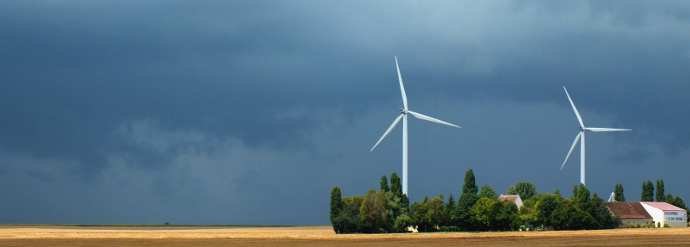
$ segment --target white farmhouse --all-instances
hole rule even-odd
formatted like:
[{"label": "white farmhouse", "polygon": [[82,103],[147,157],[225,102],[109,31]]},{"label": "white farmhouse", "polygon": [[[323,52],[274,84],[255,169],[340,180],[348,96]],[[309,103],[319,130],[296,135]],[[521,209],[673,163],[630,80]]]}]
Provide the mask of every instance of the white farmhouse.
[{"label": "white farmhouse", "polygon": [[686,210],[677,207],[665,202],[641,202],[642,205],[652,218],[654,222],[657,227],[687,227],[687,214]]}]

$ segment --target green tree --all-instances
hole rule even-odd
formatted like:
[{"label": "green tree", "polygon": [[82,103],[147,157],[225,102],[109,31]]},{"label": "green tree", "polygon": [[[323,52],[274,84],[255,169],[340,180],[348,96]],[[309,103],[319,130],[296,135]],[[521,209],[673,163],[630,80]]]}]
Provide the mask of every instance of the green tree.
[{"label": "green tree", "polygon": [[626,201],[625,200],[624,191],[623,185],[619,183],[615,185],[614,192],[615,196],[614,197],[615,201],[622,202]]},{"label": "green tree", "polygon": [[590,229],[609,229],[617,227],[619,224],[618,220],[613,216],[607,208],[605,204],[603,199],[601,198],[595,193],[592,197],[589,203],[588,209],[588,213],[594,218],[595,222],[596,223],[588,227]]},{"label": "green tree", "polygon": [[386,192],[370,190],[365,196],[362,202],[359,213],[361,230],[368,233],[372,233],[387,232],[392,226],[388,226],[389,218],[385,193]]},{"label": "green tree", "polygon": [[343,207],[340,213],[338,214],[333,223],[335,228],[339,229],[338,233],[352,233],[361,232],[359,211],[362,204],[363,198],[358,196],[349,197],[343,198]]},{"label": "green tree", "polygon": [[547,228],[554,228],[559,223],[553,221],[553,213],[559,208],[563,206],[563,199],[560,195],[556,194],[541,194],[531,198],[534,202],[534,206],[536,213],[535,222],[537,225],[541,225]]},{"label": "green tree", "polygon": [[515,223],[518,217],[518,210],[517,206],[513,203],[507,202],[499,202],[498,206],[499,206],[498,212],[496,215],[495,221],[493,226],[493,230],[510,230],[519,227],[519,224]]},{"label": "green tree", "polygon": [[589,214],[572,203],[566,202],[560,207],[556,209],[553,213],[553,221],[554,223],[553,228],[556,230],[576,230],[587,229],[591,226],[596,224],[594,218]]},{"label": "green tree", "polygon": [[390,191],[394,193],[396,195],[400,197],[402,197],[402,187],[400,178],[396,173],[392,173],[390,179]]},{"label": "green tree", "polygon": [[467,193],[476,195],[478,192],[478,190],[474,173],[472,169],[468,169],[465,174],[464,183],[462,191],[462,194],[467,194]]},{"label": "green tree", "polygon": [[470,229],[472,226],[470,210],[478,199],[476,181],[473,171],[470,168],[466,173],[461,195],[458,201],[458,204],[451,218],[453,219],[453,225],[461,229]]},{"label": "green tree", "polygon": [[412,206],[413,218],[417,226],[418,231],[423,232],[427,232],[436,231],[439,227],[445,215],[445,207],[443,198],[440,196],[436,196],[431,198],[426,197],[421,203],[414,203]]},{"label": "green tree", "polygon": [[509,194],[516,194],[520,195],[520,196],[523,201],[526,200],[530,199],[532,196],[536,195],[536,188],[533,184],[529,182],[523,181],[524,182],[519,182],[509,188],[507,192]]},{"label": "green tree", "polygon": [[667,201],[665,199],[665,189],[664,182],[662,179],[658,179],[656,182],[656,198],[655,196],[656,201],[661,202]]},{"label": "green tree", "polygon": [[574,187],[572,200],[575,206],[581,209],[586,210],[590,201],[590,191],[584,185],[580,184],[579,184]]},{"label": "green tree", "polygon": [[395,232],[407,232],[407,228],[414,225],[415,223],[413,219],[408,215],[407,214],[404,214],[400,215],[395,219],[393,227]]},{"label": "green tree", "polygon": [[479,192],[479,198],[484,198],[484,197],[488,198],[497,199],[498,196],[491,186],[485,185],[483,186],[482,186]]},{"label": "green tree", "polygon": [[410,207],[409,198],[406,196],[408,195],[403,194],[401,197],[400,208],[402,213],[407,213],[410,211]]},{"label": "green tree", "polygon": [[382,176],[380,180],[380,190],[384,192],[389,192],[390,190],[388,183],[388,180],[386,176]]},{"label": "green tree", "polygon": [[445,207],[446,211],[444,221],[443,219],[442,225],[449,226],[453,224],[453,217],[455,210],[456,206],[456,202],[455,202],[453,197],[451,193],[448,198],[448,200]]},{"label": "green tree", "polygon": [[442,223],[444,222],[447,217],[445,206],[445,202],[442,196],[435,196],[427,201],[427,220],[430,224],[432,226],[433,230],[437,230]]},{"label": "green tree", "polygon": [[331,190],[330,211],[330,219],[335,232],[339,234],[340,230],[336,225],[336,219],[338,215],[340,215],[341,212],[343,208],[342,193],[339,187],[335,187]]},{"label": "green tree", "polygon": [[672,194],[668,194],[665,199],[666,202],[680,208],[682,208],[686,210],[688,209],[682,198],[677,196],[673,196]]},{"label": "green tree", "polygon": [[470,210],[473,224],[473,228],[476,230],[490,230],[495,223],[495,220],[499,210],[499,200],[487,197],[482,197],[477,200]]},{"label": "green tree", "polygon": [[643,182],[641,194],[641,201],[646,201],[651,202],[649,201],[654,201],[654,186],[652,182],[650,181],[646,181],[644,182]]}]

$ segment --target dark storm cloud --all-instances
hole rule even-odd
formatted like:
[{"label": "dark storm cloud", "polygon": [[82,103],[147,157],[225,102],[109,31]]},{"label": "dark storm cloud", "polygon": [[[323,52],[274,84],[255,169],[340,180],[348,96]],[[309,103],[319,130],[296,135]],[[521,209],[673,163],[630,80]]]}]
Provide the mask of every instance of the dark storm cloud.
[{"label": "dark storm cloud", "polygon": [[[475,168],[483,181],[501,189],[518,179],[531,179],[545,190],[560,189],[566,192],[576,180],[576,159],[561,173],[556,169],[576,132],[576,125],[560,87],[568,86],[588,124],[605,127],[630,127],[635,133],[589,137],[589,180],[594,190],[605,195],[616,181],[625,183],[632,199],[641,179],[666,178],[671,192],[689,197],[684,177],[689,151],[690,97],[690,4],[680,1],[631,2],[433,1],[288,1],[201,1],[5,1],[0,8],[0,66],[4,67],[0,85],[0,173],[3,196],[12,202],[1,207],[7,214],[0,216],[6,222],[102,222],[273,223],[325,223],[328,187],[341,184],[347,193],[361,193],[374,186],[377,176],[399,169],[399,142],[395,134],[373,155],[365,152],[400,108],[391,57],[399,55],[412,108],[459,123],[467,128],[457,131],[411,122],[411,194],[455,193],[464,169]],[[290,202],[283,209],[298,213],[285,215],[265,201],[274,199]],[[613,176],[622,168],[631,170],[627,177]],[[664,170],[645,172],[653,166]],[[33,193],[17,191],[21,186]]]}]

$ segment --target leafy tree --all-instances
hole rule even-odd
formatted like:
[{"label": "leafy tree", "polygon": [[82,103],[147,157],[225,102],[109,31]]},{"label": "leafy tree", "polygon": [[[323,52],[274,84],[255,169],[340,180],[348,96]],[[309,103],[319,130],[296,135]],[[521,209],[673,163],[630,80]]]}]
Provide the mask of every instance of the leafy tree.
[{"label": "leafy tree", "polygon": [[625,202],[624,189],[622,184],[616,184],[614,190],[615,197],[614,195],[615,202],[616,201],[621,202]]},{"label": "leafy tree", "polygon": [[539,195],[524,201],[524,206],[519,209],[518,216],[514,223],[514,224],[520,228],[529,228],[531,229],[542,224],[538,222],[537,208],[536,206],[538,199],[541,195]]},{"label": "leafy tree", "polygon": [[476,230],[490,230],[493,225],[495,224],[495,220],[498,213],[499,207],[499,200],[488,197],[483,197],[479,198],[470,210],[472,219],[473,225]]},{"label": "leafy tree", "polygon": [[579,184],[574,187],[573,192],[573,196],[572,200],[575,206],[582,209],[587,209],[590,199],[590,193],[588,189],[583,185]]},{"label": "leafy tree", "polygon": [[574,230],[587,229],[596,223],[594,218],[589,214],[572,203],[566,202],[560,207],[556,209],[553,213],[553,221],[554,223],[553,228],[556,230]]},{"label": "leafy tree", "polygon": [[446,212],[445,213],[445,218],[441,224],[445,226],[449,226],[453,224],[453,216],[455,211],[456,205],[456,204],[452,195],[453,194],[450,194],[447,202],[445,208]]},{"label": "leafy tree", "polygon": [[410,211],[410,207],[409,198],[406,196],[408,195],[403,194],[401,197],[400,208],[402,213],[407,213]]},{"label": "leafy tree", "polygon": [[447,216],[446,213],[445,204],[444,200],[442,196],[435,196],[427,201],[427,220],[435,231],[444,221]]},{"label": "leafy tree", "polygon": [[510,230],[519,227],[519,224],[516,223],[518,216],[518,210],[517,206],[513,203],[507,202],[499,202],[498,206],[499,208],[495,220],[493,228],[495,230]]},{"label": "leafy tree", "polygon": [[445,207],[443,198],[440,196],[436,196],[431,198],[425,197],[422,203],[414,203],[411,209],[413,213],[413,218],[417,226],[418,231],[423,232],[429,232],[437,230],[442,222],[445,215]]},{"label": "leafy tree", "polygon": [[[388,217],[387,217],[389,221],[387,225],[389,226],[393,226],[394,222],[397,218],[399,216],[404,213],[405,213],[401,207],[401,200],[403,199],[395,195],[391,192],[390,191],[388,192],[384,192],[384,193],[386,200],[386,206],[388,214]],[[394,231],[396,231],[394,227],[393,229],[389,229],[389,230]]]},{"label": "leafy tree", "polygon": [[452,211],[456,206],[456,204],[452,195],[453,194],[450,194],[446,205],[446,209]]},{"label": "leafy tree", "polygon": [[604,200],[595,193],[592,197],[591,201],[589,202],[588,213],[595,219],[595,224],[590,226],[589,229],[609,229],[617,227],[619,224],[618,220],[611,214],[604,204]]},{"label": "leafy tree", "polygon": [[656,198],[655,196],[656,201],[660,202],[664,202],[665,200],[665,190],[664,181],[661,179],[660,179],[656,181]]},{"label": "leafy tree", "polygon": [[677,196],[674,196],[670,194],[668,194],[665,199],[666,202],[680,208],[682,208],[686,210],[688,209],[682,198]]},{"label": "leafy tree", "polygon": [[388,180],[386,176],[382,176],[380,180],[380,190],[384,192],[389,192],[390,190],[388,183]]},{"label": "leafy tree", "polygon": [[341,230],[336,227],[335,221],[336,217],[340,214],[343,208],[342,193],[339,187],[334,187],[331,192],[330,211],[330,219],[336,233],[339,233],[339,230]]},{"label": "leafy tree", "polygon": [[394,193],[396,195],[400,197],[402,197],[402,187],[400,178],[396,173],[392,173],[390,179],[390,191]]},{"label": "leafy tree", "polygon": [[467,193],[476,195],[478,193],[478,189],[476,185],[476,181],[475,176],[472,169],[470,169],[466,171],[465,175],[463,188],[462,190],[462,194],[467,194]]},{"label": "leafy tree", "polygon": [[523,201],[526,200],[530,199],[532,196],[536,195],[536,187],[532,183],[522,181],[524,182],[519,182],[509,188],[507,192],[509,194],[516,194],[520,195],[520,196]]},{"label": "leafy tree", "polygon": [[407,232],[407,228],[414,225],[414,221],[411,217],[406,214],[402,214],[395,218],[394,225],[393,223],[393,228],[395,232]]},{"label": "leafy tree", "polygon": [[386,203],[385,192],[370,190],[365,196],[362,202],[359,213],[361,230],[371,233],[382,232],[387,232],[392,226],[389,225],[389,216]]},{"label": "leafy tree", "polygon": [[536,210],[536,216],[535,223],[542,226],[549,228],[555,228],[553,227],[559,223],[553,221],[553,212],[559,208],[563,206],[563,200],[561,196],[557,194],[541,194],[532,198],[534,201],[534,207]]},{"label": "leafy tree", "polygon": [[351,197],[347,197],[343,199],[343,207],[340,213],[338,214],[333,223],[335,228],[339,230],[335,231],[338,233],[352,233],[361,232],[360,222],[360,218],[359,214],[363,199],[362,197],[355,196]]},{"label": "leafy tree", "polygon": [[498,196],[491,186],[485,185],[483,186],[482,186],[479,192],[479,198],[484,198],[484,197],[488,198],[497,199]]},{"label": "leafy tree", "polygon": [[641,196],[641,201],[654,201],[654,186],[651,181],[645,181],[644,183],[643,181]]},{"label": "leafy tree", "polygon": [[468,229],[472,226],[471,219],[470,210],[478,199],[476,182],[475,177],[473,172],[470,168],[465,175],[465,179],[461,195],[458,201],[458,204],[452,216],[453,221],[453,225],[454,225],[461,229]]}]

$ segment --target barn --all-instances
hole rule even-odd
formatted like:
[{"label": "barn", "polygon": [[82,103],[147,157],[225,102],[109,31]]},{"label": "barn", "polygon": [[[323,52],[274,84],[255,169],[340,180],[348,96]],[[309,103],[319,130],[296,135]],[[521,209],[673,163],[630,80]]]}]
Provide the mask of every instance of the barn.
[{"label": "barn", "polygon": [[641,202],[641,204],[654,220],[654,224],[658,227],[687,227],[687,214],[686,210],[677,207],[665,202]]},{"label": "barn", "polygon": [[654,222],[652,217],[642,205],[640,202],[610,202],[612,203],[607,203],[607,207],[611,214],[617,217],[621,222],[621,227],[650,227],[654,225]]}]

